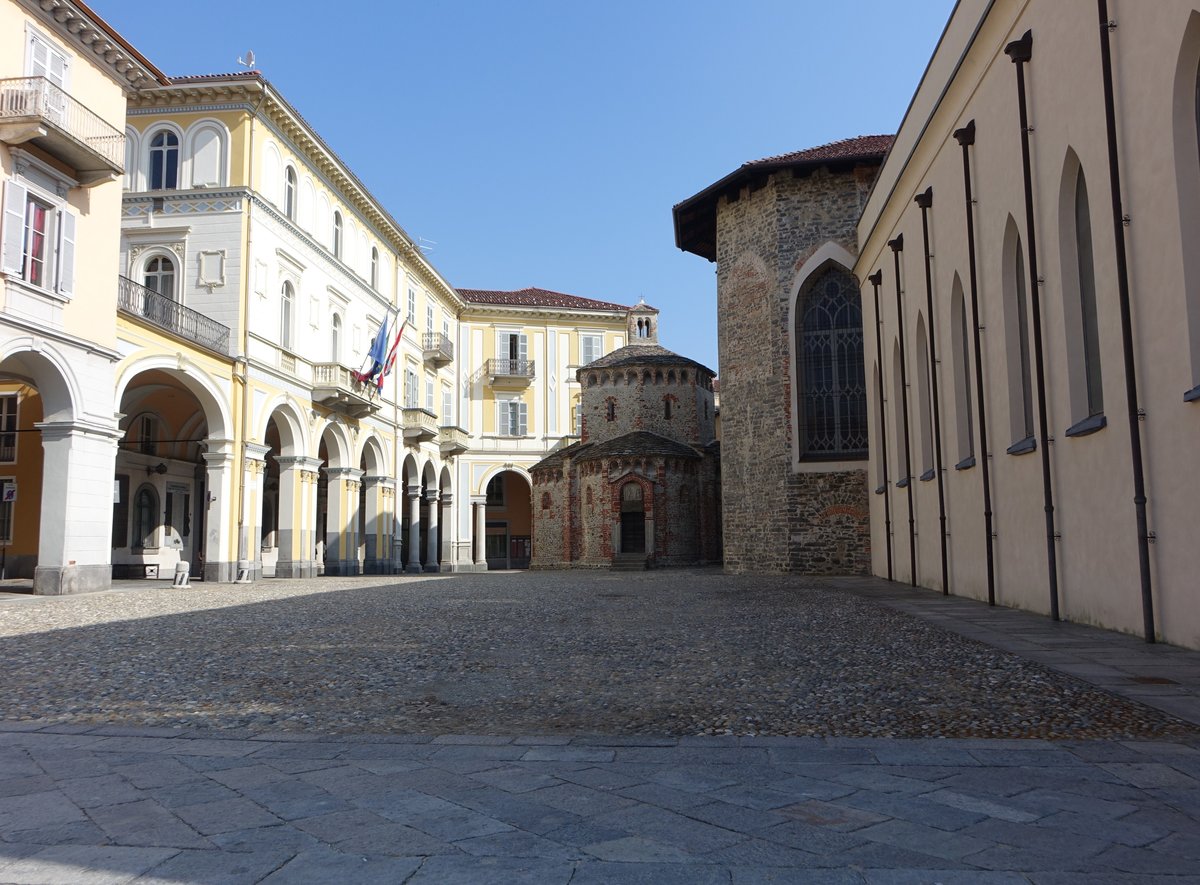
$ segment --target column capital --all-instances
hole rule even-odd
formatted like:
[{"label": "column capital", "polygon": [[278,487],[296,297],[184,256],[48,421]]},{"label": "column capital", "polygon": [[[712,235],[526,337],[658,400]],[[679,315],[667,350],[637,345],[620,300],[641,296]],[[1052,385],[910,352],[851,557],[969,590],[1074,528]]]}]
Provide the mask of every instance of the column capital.
[{"label": "column capital", "polygon": [[480,504],[486,506],[486,495],[470,495],[470,503],[475,504]]},{"label": "column capital", "polygon": [[277,456],[275,459],[281,470],[291,468],[298,468],[313,471],[319,470],[323,462],[319,459],[305,456]]},{"label": "column capital", "polygon": [[244,444],[244,457],[249,460],[264,461],[272,449],[269,446],[248,442]]},{"label": "column capital", "polygon": [[75,436],[90,436],[110,443],[115,447],[124,436],[125,432],[114,426],[107,426],[79,421],[46,421],[34,423],[34,427],[41,431],[42,440],[60,440]]},{"label": "column capital", "polygon": [[352,481],[357,481],[361,479],[364,473],[361,469],[349,467],[330,467],[325,469],[326,476],[332,479],[337,478]]},{"label": "column capital", "polygon": [[218,467],[232,463],[234,459],[234,453],[220,451],[218,452],[205,452],[201,453],[202,460],[211,467]]},{"label": "column capital", "polygon": [[422,492],[421,484],[411,484],[405,487],[405,493],[408,498],[413,499],[420,499]]},{"label": "column capital", "polygon": [[439,499],[439,490],[435,489],[431,489],[424,492],[424,497],[427,502],[434,503]]},{"label": "column capital", "polygon": [[382,475],[370,475],[364,474],[361,481],[369,488],[394,488],[396,485],[396,480],[390,476]]},{"label": "column capital", "polygon": [[233,440],[225,438],[220,439],[214,438],[209,438],[203,442],[207,453],[212,454],[225,455],[232,458],[235,451],[235,444]]}]

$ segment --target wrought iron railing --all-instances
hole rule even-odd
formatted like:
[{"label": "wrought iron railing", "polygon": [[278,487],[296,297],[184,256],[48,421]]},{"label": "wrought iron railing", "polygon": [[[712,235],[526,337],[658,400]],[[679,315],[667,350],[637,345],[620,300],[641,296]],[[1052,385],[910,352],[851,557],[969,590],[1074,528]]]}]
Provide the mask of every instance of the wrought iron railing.
[{"label": "wrought iron railing", "polygon": [[439,351],[445,355],[448,359],[453,359],[453,345],[449,337],[443,333],[439,332],[425,332],[423,339],[423,349],[426,351]]},{"label": "wrought iron railing", "polygon": [[157,292],[138,284],[131,279],[121,276],[118,283],[118,308],[123,312],[146,321],[158,327],[216,351],[228,353],[230,331],[228,327]]},{"label": "wrought iron railing", "polygon": [[117,169],[124,170],[125,135],[45,77],[0,79],[0,121],[19,118],[36,117],[47,121],[96,153]]},{"label": "wrought iron railing", "polygon": [[494,377],[513,377],[534,378],[534,360],[492,358],[487,361],[487,373]]}]

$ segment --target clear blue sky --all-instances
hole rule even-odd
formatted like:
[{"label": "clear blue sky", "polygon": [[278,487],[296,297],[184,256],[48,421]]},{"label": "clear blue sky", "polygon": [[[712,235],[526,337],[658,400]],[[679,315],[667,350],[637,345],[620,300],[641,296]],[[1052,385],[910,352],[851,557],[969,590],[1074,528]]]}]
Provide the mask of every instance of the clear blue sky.
[{"label": "clear blue sky", "polygon": [[412,236],[436,242],[428,258],[454,286],[511,290],[532,285],[627,304],[643,297],[661,309],[663,345],[717,368],[715,265],[674,248],[671,207],[748,161],[851,136],[895,131],[953,6],[953,0],[843,0],[658,0],[462,2],[259,0],[92,0],[92,6],[169,75],[229,72],[246,49],[254,49],[258,68],[314,126]]}]

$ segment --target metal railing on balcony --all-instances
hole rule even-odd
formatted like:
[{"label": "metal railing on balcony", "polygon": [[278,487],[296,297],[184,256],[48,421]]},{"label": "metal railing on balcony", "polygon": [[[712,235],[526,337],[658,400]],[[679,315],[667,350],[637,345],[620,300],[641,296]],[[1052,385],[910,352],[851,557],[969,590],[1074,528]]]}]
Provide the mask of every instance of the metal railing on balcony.
[{"label": "metal railing on balcony", "polygon": [[426,332],[423,336],[423,349],[427,358],[447,362],[453,359],[454,351],[453,344],[448,336],[440,332]]},{"label": "metal railing on balcony", "polygon": [[34,118],[47,122],[99,156],[115,171],[124,171],[125,135],[45,77],[25,77],[21,78],[0,79],[0,123],[16,120]]},{"label": "metal railing on balcony", "polygon": [[493,378],[516,378],[533,379],[535,363],[531,360],[493,358],[487,360],[486,373]]},{"label": "metal railing on balcony", "polygon": [[120,311],[148,322],[160,328],[210,349],[224,354],[228,353],[230,331],[228,327],[157,292],[143,286],[121,275],[118,282],[118,307]]}]

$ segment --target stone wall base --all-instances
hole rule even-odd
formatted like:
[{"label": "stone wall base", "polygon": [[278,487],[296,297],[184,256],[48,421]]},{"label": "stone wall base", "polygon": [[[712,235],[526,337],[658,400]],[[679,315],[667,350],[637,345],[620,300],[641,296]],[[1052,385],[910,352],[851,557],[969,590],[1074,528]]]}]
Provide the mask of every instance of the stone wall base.
[{"label": "stone wall base", "polygon": [[57,566],[53,567],[39,566],[34,571],[34,593],[40,595],[64,595],[110,589],[112,584],[112,566],[106,563],[97,565]]}]

